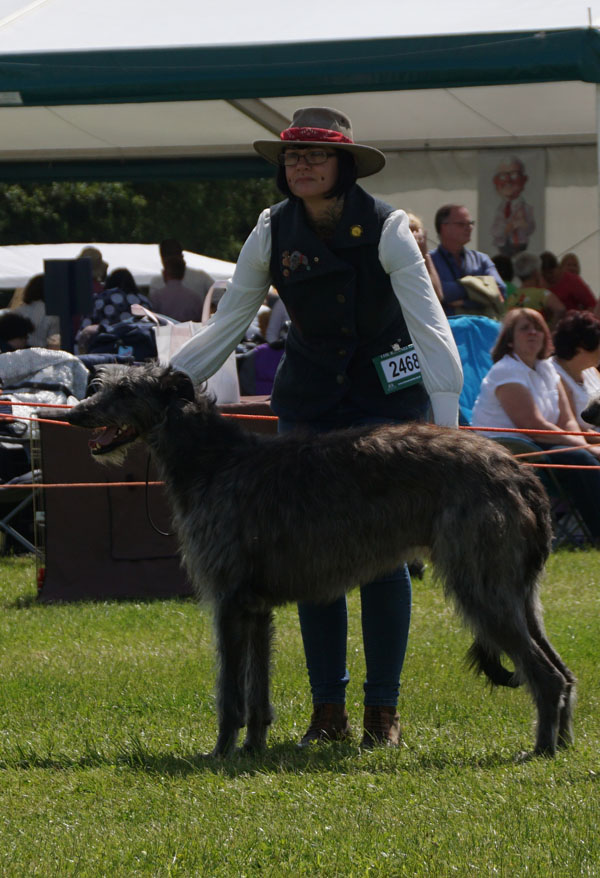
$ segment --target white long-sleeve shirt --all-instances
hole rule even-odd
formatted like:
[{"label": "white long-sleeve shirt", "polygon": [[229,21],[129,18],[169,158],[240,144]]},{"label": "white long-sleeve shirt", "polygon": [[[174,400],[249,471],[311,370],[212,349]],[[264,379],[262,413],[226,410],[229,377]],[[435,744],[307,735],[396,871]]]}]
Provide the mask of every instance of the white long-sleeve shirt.
[{"label": "white long-sleeve shirt", "polygon": [[[393,290],[399,302],[420,363],[423,382],[431,401],[435,423],[455,427],[458,423],[458,399],[462,386],[462,369],[459,354],[446,317],[433,288],[422,257],[410,230],[406,213],[397,209],[386,220],[383,226],[378,249],[380,263],[389,276]],[[195,381],[203,381],[216,371],[239,342],[263,301],[272,281],[270,272],[271,246],[270,207],[261,213],[256,225],[242,248],[232,280],[215,313],[202,329],[180,349],[171,361],[174,367],[186,373]]]}]

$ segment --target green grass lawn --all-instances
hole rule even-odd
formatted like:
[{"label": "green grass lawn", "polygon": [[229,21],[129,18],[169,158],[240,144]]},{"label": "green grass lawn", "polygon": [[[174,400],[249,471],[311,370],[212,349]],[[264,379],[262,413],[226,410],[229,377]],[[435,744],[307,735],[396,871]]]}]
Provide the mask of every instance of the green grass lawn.
[{"label": "green grass lawn", "polygon": [[277,716],[265,755],[220,761],[204,756],[215,742],[214,663],[210,617],[191,600],[40,605],[35,602],[34,566],[27,558],[0,560],[2,684],[0,691],[0,876],[367,876],[600,876],[600,612],[600,552],[559,552],[551,557],[543,589],[546,623],[551,639],[580,680],[575,747],[553,759],[516,763],[515,756],[533,743],[533,707],[525,690],[493,690],[464,670],[463,657],[470,640],[430,577],[414,584],[414,612],[400,703],[404,742],[400,750],[359,751],[363,665],[357,594],[351,596],[349,709],[355,732],[352,742],[300,751],[295,746],[310,716],[310,703],[295,609],[278,610],[273,692]]}]

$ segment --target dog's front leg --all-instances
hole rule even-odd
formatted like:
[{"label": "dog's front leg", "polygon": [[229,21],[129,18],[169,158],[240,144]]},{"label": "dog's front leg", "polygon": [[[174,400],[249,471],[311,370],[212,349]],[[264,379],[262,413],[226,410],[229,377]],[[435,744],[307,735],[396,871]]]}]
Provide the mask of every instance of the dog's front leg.
[{"label": "dog's front leg", "polygon": [[243,614],[232,599],[228,598],[216,604],[215,611],[215,624],[219,666],[217,688],[218,738],[213,752],[213,756],[225,756],[234,749],[240,728],[245,724],[244,708],[245,698],[246,660],[248,642],[248,626]]},{"label": "dog's front leg", "polygon": [[255,751],[265,748],[268,729],[273,719],[273,711],[270,701],[269,687],[270,675],[270,661],[273,615],[271,611],[249,614],[248,622],[250,634],[248,640],[246,691],[246,699],[247,732],[244,746],[244,750]]}]

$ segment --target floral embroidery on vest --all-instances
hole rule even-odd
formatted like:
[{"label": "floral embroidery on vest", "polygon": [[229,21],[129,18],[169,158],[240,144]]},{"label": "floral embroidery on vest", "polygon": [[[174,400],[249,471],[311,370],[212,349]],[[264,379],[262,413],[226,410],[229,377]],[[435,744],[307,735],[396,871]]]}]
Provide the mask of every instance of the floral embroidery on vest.
[{"label": "floral embroidery on vest", "polygon": [[308,263],[308,258],[303,254],[296,250],[293,251],[285,250],[282,254],[283,275],[287,277],[292,272],[303,267],[308,271],[310,271],[310,266]]}]

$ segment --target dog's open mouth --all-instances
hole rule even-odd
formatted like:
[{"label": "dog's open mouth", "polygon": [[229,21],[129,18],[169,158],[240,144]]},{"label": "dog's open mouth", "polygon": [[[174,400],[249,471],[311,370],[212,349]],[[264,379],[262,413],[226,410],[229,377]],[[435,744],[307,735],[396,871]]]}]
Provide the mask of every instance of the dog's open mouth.
[{"label": "dog's open mouth", "polygon": [[136,432],[131,426],[111,426],[101,428],[92,436],[88,443],[90,450],[93,455],[100,455],[105,454],[133,441],[139,437]]}]

